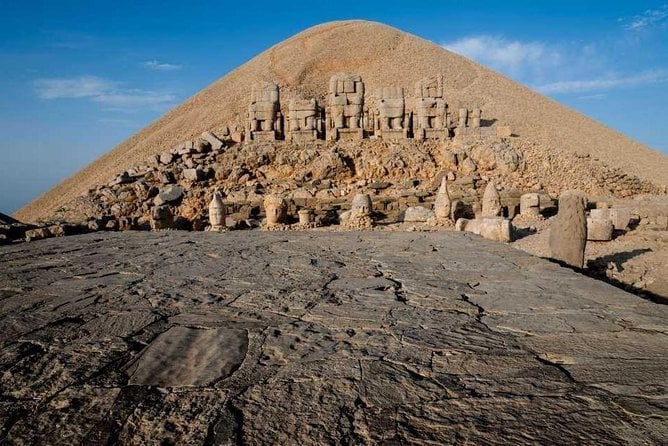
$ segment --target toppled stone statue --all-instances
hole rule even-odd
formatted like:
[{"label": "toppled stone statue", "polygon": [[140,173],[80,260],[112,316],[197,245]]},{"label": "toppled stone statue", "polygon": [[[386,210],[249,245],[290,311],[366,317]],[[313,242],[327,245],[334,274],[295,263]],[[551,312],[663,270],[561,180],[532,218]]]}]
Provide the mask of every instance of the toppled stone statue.
[{"label": "toppled stone statue", "polygon": [[502,215],[502,209],[500,196],[494,183],[495,182],[490,181],[487,185],[484,192],[482,200],[482,206],[481,217],[496,217]]},{"label": "toppled stone statue", "polygon": [[282,119],[280,108],[279,95],[279,87],[275,83],[269,82],[265,82],[253,87],[251,101],[249,108],[249,131],[250,139],[256,141],[273,141],[280,138],[283,134]]},{"label": "toppled stone statue", "polygon": [[435,221],[435,215],[433,211],[424,207],[420,206],[409,206],[404,212],[403,221],[407,223],[426,223],[433,224]]},{"label": "toppled stone statue", "polygon": [[170,229],[174,228],[174,217],[169,207],[167,206],[154,206],[151,211],[150,218],[150,225],[152,230],[159,230]]},{"label": "toppled stone statue", "polygon": [[447,104],[443,96],[443,77],[441,75],[433,77],[426,78],[416,82],[415,89],[415,106],[417,119],[413,126],[414,139],[421,141],[428,139],[447,139],[450,135],[447,111]]},{"label": "toppled stone statue", "polygon": [[404,89],[401,87],[391,86],[377,89],[374,95],[376,102],[377,109],[376,114],[376,135],[383,139],[389,140],[398,139],[404,139],[408,138],[408,130],[409,124],[405,110],[405,102]]},{"label": "toppled stone statue", "polygon": [[329,85],[328,104],[326,111],[326,131],[328,140],[337,140],[341,139],[352,140],[358,140],[364,137],[363,123],[364,91],[364,84],[361,77],[357,75],[345,73],[340,73],[331,77]]},{"label": "toppled stone statue", "polygon": [[220,192],[216,191],[213,195],[213,197],[209,205],[209,215],[210,229],[208,230],[215,231],[224,231],[226,228],[225,224],[226,214],[226,210]]},{"label": "toppled stone statue", "polygon": [[447,179],[444,177],[441,181],[436,197],[434,205],[434,212],[438,223],[442,224],[444,223],[452,223],[452,201],[448,190]]},{"label": "toppled stone statue", "polygon": [[287,216],[287,203],[284,198],[276,195],[268,195],[264,200],[264,205],[266,217],[266,227],[269,228],[279,227],[284,224],[285,224]]},{"label": "toppled stone statue", "polygon": [[580,191],[573,190],[562,193],[559,198],[558,213],[550,228],[549,243],[552,258],[574,267],[582,269],[584,263],[584,254],[587,236],[587,222],[585,214],[585,209],[587,200],[585,195]]},{"label": "toppled stone statue", "polygon": [[513,230],[511,222],[509,220],[502,217],[490,217],[486,218],[479,218],[473,219],[459,218],[454,226],[457,231],[465,231],[473,233],[494,241],[508,242],[512,241],[512,236]]},{"label": "toppled stone statue", "polygon": [[372,200],[368,194],[356,194],[352,201],[351,210],[342,213],[339,218],[342,226],[351,229],[368,229],[373,227],[373,221],[371,217],[372,207]]},{"label": "toppled stone statue", "polygon": [[288,129],[287,140],[295,142],[313,141],[322,137],[323,132],[323,121],[321,115],[321,110],[316,99],[305,100],[301,99],[294,99],[289,103],[288,114]]}]

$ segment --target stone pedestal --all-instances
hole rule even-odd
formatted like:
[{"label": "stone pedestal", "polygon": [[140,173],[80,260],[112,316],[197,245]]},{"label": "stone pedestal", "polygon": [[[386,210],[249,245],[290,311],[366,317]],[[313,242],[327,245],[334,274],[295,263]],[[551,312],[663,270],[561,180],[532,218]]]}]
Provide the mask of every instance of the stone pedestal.
[{"label": "stone pedestal", "polygon": [[297,143],[314,141],[318,139],[317,130],[299,130],[297,131],[290,131],[288,134],[288,140],[291,142],[295,142]]},{"label": "stone pedestal", "polygon": [[421,141],[428,139],[434,139],[445,140],[449,139],[449,129],[426,129],[422,128],[417,130],[416,131],[414,136],[416,140]]},{"label": "stone pedestal", "polygon": [[613,230],[613,225],[611,221],[607,219],[587,218],[587,240],[592,241],[608,241],[612,240]]},{"label": "stone pedestal", "polygon": [[252,131],[251,134],[251,140],[256,141],[276,141],[277,139],[276,132],[272,130],[270,131]]},{"label": "stone pedestal", "polygon": [[359,128],[359,129],[340,128],[332,130],[333,136],[332,140],[353,141],[362,140],[364,136],[363,129]]},{"label": "stone pedestal", "polygon": [[408,129],[387,129],[385,130],[378,130],[377,133],[381,139],[388,140],[400,140],[408,138]]}]

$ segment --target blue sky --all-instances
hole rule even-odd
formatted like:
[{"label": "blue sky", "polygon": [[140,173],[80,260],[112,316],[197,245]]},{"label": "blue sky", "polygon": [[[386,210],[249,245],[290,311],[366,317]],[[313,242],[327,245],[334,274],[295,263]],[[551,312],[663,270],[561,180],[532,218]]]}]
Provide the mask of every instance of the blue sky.
[{"label": "blue sky", "polygon": [[326,21],[358,18],[383,22],[425,38],[481,62],[668,155],[668,1],[452,1],[430,2],[383,1],[320,3],[257,1],[249,4],[207,1],[30,1],[0,0],[0,212],[10,213],[92,161],[177,104],[268,47],[304,29]]}]

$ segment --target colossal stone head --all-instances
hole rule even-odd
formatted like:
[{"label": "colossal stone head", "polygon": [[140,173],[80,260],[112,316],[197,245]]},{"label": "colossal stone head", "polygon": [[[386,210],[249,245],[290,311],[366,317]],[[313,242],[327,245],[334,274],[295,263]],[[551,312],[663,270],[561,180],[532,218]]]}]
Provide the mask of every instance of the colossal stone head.
[{"label": "colossal stone head", "polygon": [[219,191],[215,191],[209,206],[209,217],[210,223],[212,227],[217,228],[222,227],[225,223],[226,212],[224,204],[222,200],[222,196]]},{"label": "colossal stone head", "polygon": [[358,216],[367,216],[371,214],[372,208],[372,200],[368,194],[356,194],[352,201],[351,210],[353,215]]},{"label": "colossal stone head", "polygon": [[264,201],[264,205],[266,216],[267,225],[271,226],[284,223],[287,215],[287,202],[282,197],[275,195],[268,195]]}]

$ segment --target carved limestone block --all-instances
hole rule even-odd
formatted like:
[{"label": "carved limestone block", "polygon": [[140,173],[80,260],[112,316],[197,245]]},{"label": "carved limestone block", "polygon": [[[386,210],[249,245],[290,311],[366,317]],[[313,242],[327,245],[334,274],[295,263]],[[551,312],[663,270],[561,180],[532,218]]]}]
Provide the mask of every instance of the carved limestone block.
[{"label": "carved limestone block", "polygon": [[265,82],[254,86],[252,91],[251,102],[249,108],[249,128],[250,139],[256,141],[272,141],[280,138],[283,133],[283,128],[279,97],[279,87],[275,83],[269,82]]},{"label": "carved limestone block", "polygon": [[364,135],[363,125],[364,127],[364,85],[360,76],[346,73],[340,73],[331,77],[329,86],[328,99],[328,105],[326,111],[326,131],[328,140],[349,139],[362,139]]}]

